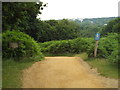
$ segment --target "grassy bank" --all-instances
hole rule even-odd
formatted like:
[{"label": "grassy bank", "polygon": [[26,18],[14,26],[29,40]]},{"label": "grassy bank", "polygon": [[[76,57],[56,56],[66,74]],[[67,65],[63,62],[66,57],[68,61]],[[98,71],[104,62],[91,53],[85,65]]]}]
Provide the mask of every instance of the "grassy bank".
[{"label": "grassy bank", "polygon": [[97,71],[103,76],[111,78],[118,79],[119,78],[118,75],[119,75],[118,72],[119,69],[118,68],[120,68],[120,67],[118,67],[118,64],[111,62],[107,59],[99,58],[92,58],[88,57],[87,53],[80,53],[82,54],[77,54],[74,56],[79,56],[80,57],[85,61],[92,67],[90,68],[97,68]]},{"label": "grassy bank", "polygon": [[3,65],[2,80],[2,87],[5,88],[20,88],[22,85],[22,80],[21,82],[22,76],[22,70],[23,70],[29,67],[34,63],[36,62],[32,59],[28,59],[30,60],[26,59],[20,61],[16,61],[12,59],[7,60],[3,59],[3,64],[1,65]]},{"label": "grassy bank", "polygon": [[106,77],[117,79],[118,79],[118,65],[114,63],[112,63],[105,59],[99,59],[95,58],[97,59],[92,58],[85,61],[93,68],[97,68],[98,72],[102,75]]}]

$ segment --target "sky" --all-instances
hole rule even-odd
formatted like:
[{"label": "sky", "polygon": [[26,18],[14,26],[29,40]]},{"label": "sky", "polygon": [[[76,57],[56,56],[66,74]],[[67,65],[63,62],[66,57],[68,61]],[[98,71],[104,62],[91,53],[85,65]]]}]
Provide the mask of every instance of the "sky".
[{"label": "sky", "polygon": [[117,17],[118,15],[118,3],[120,0],[39,0],[42,1],[45,3],[48,3],[47,7],[44,7],[44,10],[43,10],[41,15],[37,16],[42,20],[46,20],[55,19],[55,20],[62,19],[69,19],[84,18],[94,18],[109,17]]}]

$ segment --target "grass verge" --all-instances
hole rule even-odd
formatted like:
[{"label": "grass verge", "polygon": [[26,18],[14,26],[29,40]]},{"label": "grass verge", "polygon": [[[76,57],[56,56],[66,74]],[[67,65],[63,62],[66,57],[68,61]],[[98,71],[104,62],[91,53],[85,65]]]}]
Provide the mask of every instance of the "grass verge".
[{"label": "grass verge", "polygon": [[118,65],[114,63],[112,63],[105,59],[99,59],[95,58],[97,59],[91,58],[85,61],[93,68],[97,68],[98,72],[102,75],[106,77],[117,79],[118,79]]},{"label": "grass verge", "polygon": [[88,54],[84,52],[84,53],[79,54],[75,54],[74,56],[82,58],[83,60],[87,60],[88,58]]},{"label": "grass verge", "polygon": [[118,79],[120,77],[118,72],[119,72],[120,72],[120,71],[117,70],[120,70],[118,68],[120,68],[120,66],[118,67],[118,64],[110,62],[109,60],[101,58],[88,58],[88,57],[87,53],[80,53],[82,54],[77,54],[74,56],[79,56],[80,57],[88,63],[91,67],[92,68],[97,68],[97,71],[103,76],[111,78]]},{"label": "grass verge", "polygon": [[27,59],[22,60],[18,61],[16,61],[12,59],[6,59],[8,60],[4,59],[3,58],[2,71],[2,88],[21,88],[22,84],[22,79],[21,81],[22,77],[22,70],[23,70],[29,67],[34,63],[37,61],[34,60],[29,58],[29,60]]}]

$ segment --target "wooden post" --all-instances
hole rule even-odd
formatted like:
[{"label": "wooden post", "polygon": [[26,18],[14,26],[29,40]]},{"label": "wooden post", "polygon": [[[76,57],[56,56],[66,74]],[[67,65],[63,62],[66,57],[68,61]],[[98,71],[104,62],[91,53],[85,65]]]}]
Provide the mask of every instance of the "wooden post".
[{"label": "wooden post", "polygon": [[97,51],[98,45],[98,40],[96,40],[94,51],[94,57],[98,56],[97,55]]}]

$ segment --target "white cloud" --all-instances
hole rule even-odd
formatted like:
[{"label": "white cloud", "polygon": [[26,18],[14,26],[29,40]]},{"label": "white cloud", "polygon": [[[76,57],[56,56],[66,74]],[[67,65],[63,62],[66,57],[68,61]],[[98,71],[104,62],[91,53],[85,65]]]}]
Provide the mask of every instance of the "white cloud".
[{"label": "white cloud", "polygon": [[118,16],[118,1],[120,0],[44,0],[42,1],[48,3],[48,7],[45,7],[40,16],[41,19],[43,20],[56,19],[71,18],[88,18],[103,17],[111,17]]}]

